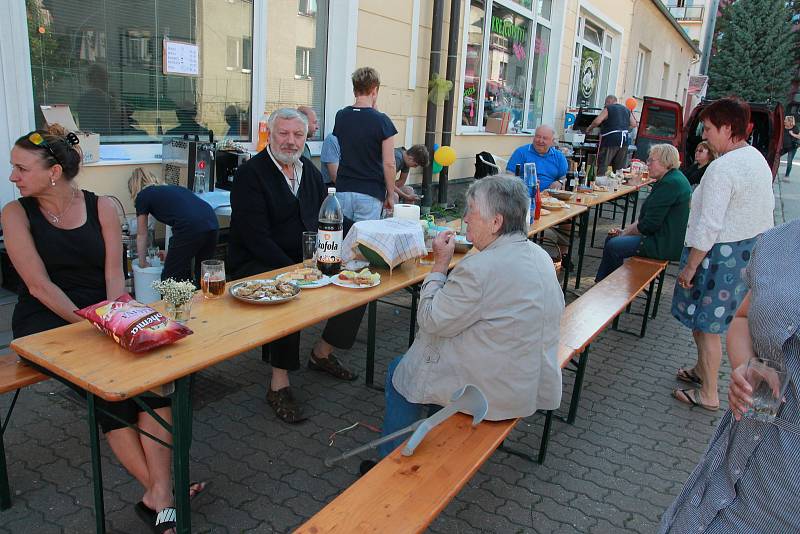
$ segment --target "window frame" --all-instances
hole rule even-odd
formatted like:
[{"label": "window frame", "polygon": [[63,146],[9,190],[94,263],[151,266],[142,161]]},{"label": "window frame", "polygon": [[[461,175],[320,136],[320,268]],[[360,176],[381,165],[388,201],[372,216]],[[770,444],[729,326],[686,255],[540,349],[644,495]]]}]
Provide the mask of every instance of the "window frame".
[{"label": "window frame", "polygon": [[[604,96],[615,93],[618,79],[621,56],[621,45],[624,38],[624,32],[623,28],[604,15],[600,11],[585,0],[580,0],[578,8],[578,20],[573,41],[572,74],[571,79],[568,106],[573,107],[578,107],[578,81],[580,74],[580,63],[584,46],[600,54],[601,58],[601,63],[598,69],[599,76],[598,83],[602,82],[603,71],[606,61],[610,62],[608,79],[605,80],[607,95],[602,95],[599,87],[593,107],[602,108]],[[595,27],[599,27],[602,31],[599,47],[591,43],[587,43],[583,37],[584,26],[587,20]],[[611,50],[606,50],[606,38],[611,35]]]},{"label": "window frame", "polygon": [[[487,75],[489,59],[488,51],[491,40],[491,31],[487,31],[491,24],[491,19],[495,4],[500,6],[528,19],[531,43],[535,39],[537,22],[538,0],[533,9],[528,9],[510,0],[485,0],[480,79],[478,94],[479,96],[478,111],[476,119],[476,125],[464,125],[461,120],[463,112],[463,95],[465,82],[468,33],[471,0],[466,0],[462,20],[462,27],[466,30],[462,32],[460,77],[456,134],[462,134],[479,133],[493,135],[515,135],[515,133],[495,134],[486,131],[483,122],[485,112],[483,95],[485,95],[488,77]],[[532,81],[533,59],[532,46],[529,46],[526,67],[526,83],[522,114],[523,124],[519,134],[528,135],[527,131],[531,128],[527,125]],[[541,22],[546,22],[546,26],[551,27],[552,21],[541,18]],[[554,18],[551,12],[551,19]]]}]

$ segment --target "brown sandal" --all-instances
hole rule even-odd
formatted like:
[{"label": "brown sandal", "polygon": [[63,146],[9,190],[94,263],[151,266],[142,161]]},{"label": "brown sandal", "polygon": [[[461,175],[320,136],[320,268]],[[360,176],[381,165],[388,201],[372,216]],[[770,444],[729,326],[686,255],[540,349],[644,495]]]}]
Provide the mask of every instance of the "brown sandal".
[{"label": "brown sandal", "polygon": [[277,417],[283,421],[292,424],[301,422],[308,418],[303,413],[302,408],[294,399],[289,386],[276,391],[269,390],[266,397],[268,403],[273,409]]},{"label": "brown sandal", "polygon": [[326,358],[316,358],[312,350],[308,363],[308,368],[312,370],[323,372],[331,375],[340,380],[352,381],[358,379],[358,374],[344,367],[332,353]]},{"label": "brown sandal", "polygon": [[673,397],[680,402],[692,406],[696,406],[712,412],[718,411],[720,407],[719,405],[710,405],[702,403],[700,396],[699,390],[695,389],[675,389],[671,392]]}]

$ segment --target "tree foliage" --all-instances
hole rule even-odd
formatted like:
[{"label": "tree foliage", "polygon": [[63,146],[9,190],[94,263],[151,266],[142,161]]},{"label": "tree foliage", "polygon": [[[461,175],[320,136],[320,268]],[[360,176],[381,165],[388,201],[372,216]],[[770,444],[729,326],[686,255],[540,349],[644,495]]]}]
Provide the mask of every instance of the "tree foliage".
[{"label": "tree foliage", "polygon": [[787,95],[793,75],[797,41],[791,25],[792,10],[785,0],[737,0],[724,7],[717,22],[717,33],[715,39],[715,52],[712,56],[709,67],[709,98],[717,98],[733,94],[750,101],[783,101]]}]

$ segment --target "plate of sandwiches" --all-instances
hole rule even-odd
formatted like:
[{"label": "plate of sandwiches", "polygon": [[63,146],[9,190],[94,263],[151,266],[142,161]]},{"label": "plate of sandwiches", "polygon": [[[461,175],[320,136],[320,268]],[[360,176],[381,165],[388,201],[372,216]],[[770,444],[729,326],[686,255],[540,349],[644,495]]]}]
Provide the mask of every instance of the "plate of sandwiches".
[{"label": "plate of sandwiches", "polygon": [[331,283],[330,277],[326,276],[319,270],[315,268],[300,268],[278,275],[277,279],[292,282],[304,289],[318,288],[326,286]]},{"label": "plate of sandwiches", "polygon": [[369,269],[365,268],[358,272],[346,270],[341,271],[337,276],[331,276],[331,282],[335,285],[348,288],[369,288],[374,287],[380,284],[380,273],[372,273]]}]

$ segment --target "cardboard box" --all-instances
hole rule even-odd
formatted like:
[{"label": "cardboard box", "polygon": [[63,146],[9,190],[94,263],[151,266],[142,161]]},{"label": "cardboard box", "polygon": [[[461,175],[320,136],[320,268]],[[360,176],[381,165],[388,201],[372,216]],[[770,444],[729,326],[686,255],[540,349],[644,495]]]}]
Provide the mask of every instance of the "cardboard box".
[{"label": "cardboard box", "polygon": [[497,134],[507,134],[510,121],[510,113],[506,112],[498,112],[491,114],[487,121],[484,131]]},{"label": "cardboard box", "polygon": [[76,134],[79,140],[79,146],[83,155],[83,164],[98,162],[100,158],[100,138],[99,134],[88,132],[79,131],[77,124],[75,122],[69,106],[64,104],[55,104],[53,105],[41,105],[40,107],[45,120],[48,125],[59,124],[67,130]]}]

